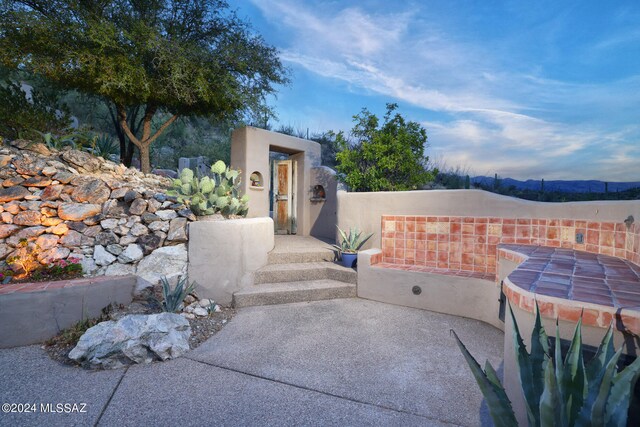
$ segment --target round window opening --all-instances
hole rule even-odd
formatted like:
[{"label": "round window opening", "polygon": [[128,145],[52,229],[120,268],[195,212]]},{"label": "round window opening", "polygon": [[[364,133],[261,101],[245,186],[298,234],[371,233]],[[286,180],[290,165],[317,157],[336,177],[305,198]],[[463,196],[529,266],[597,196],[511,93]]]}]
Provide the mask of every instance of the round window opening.
[{"label": "round window opening", "polygon": [[263,180],[262,175],[259,171],[254,171],[250,176],[250,180],[252,188],[253,187],[262,187],[263,185]]},{"label": "round window opening", "polygon": [[315,185],[313,188],[313,198],[320,199],[325,199],[326,197],[326,193],[324,187],[321,185]]}]

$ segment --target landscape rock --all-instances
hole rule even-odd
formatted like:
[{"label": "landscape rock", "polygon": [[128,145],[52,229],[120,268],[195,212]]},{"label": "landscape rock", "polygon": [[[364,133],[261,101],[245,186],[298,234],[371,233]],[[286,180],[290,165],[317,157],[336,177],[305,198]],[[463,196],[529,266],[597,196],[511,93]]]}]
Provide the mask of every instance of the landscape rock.
[{"label": "landscape rock", "polygon": [[108,231],[99,233],[95,236],[95,242],[98,246],[99,245],[105,246],[118,243],[119,239],[118,238],[114,233],[110,231]]},{"label": "landscape rock", "polygon": [[66,162],[70,163],[78,168],[81,168],[89,172],[93,172],[98,170],[100,166],[100,162],[93,156],[88,153],[78,150],[70,150],[62,152],[62,157]]},{"label": "landscape rock", "polygon": [[138,199],[133,200],[129,209],[129,213],[133,215],[141,215],[146,211],[147,207],[147,201],[141,198],[136,198]]},{"label": "landscape rock", "polygon": [[68,257],[70,253],[70,249],[63,247],[54,247],[40,253],[37,258],[40,263],[45,264],[49,264],[60,259],[64,259]]},{"label": "landscape rock", "polygon": [[106,246],[106,250],[110,253],[116,256],[120,255],[123,251],[124,249],[121,245],[117,244],[111,244]]},{"label": "landscape rock", "polygon": [[118,257],[118,262],[125,264],[135,262],[140,260],[144,257],[143,251],[139,245],[135,244],[130,244]]},{"label": "landscape rock", "polygon": [[0,226],[0,239],[4,239],[10,236],[22,228],[18,226],[10,224],[3,224],[1,225]]},{"label": "landscape rock", "polygon": [[169,313],[162,313],[149,315],[128,315],[117,321],[110,321],[102,322],[87,330],[80,339],[77,345],[69,354],[70,358],[94,368],[98,367],[108,369],[118,368],[125,365],[135,363],[149,363],[155,360],[166,360],[178,357],[185,353],[189,350],[189,338],[191,334],[191,330],[188,320],[179,314]]},{"label": "landscape rock", "polygon": [[27,210],[17,213],[13,218],[13,224],[27,226],[35,226],[41,224],[41,214],[37,211],[33,211]]},{"label": "landscape rock", "polygon": [[46,187],[50,185],[51,185],[52,181],[51,179],[45,176],[33,176],[24,181],[21,185],[25,187]]},{"label": "landscape rock", "polygon": [[28,189],[19,185],[14,186],[0,189],[0,202],[3,203],[9,202],[15,200],[22,200],[26,196],[31,194]]},{"label": "landscape rock", "polygon": [[65,186],[61,185],[51,185],[47,187],[46,187],[41,195],[41,200],[46,200],[44,201],[52,200],[56,200],[61,197],[60,196]]},{"label": "landscape rock", "polygon": [[104,274],[108,276],[116,276],[131,275],[135,274],[136,270],[136,266],[133,264],[124,264],[116,262],[107,267]]},{"label": "landscape rock", "polygon": [[165,220],[170,220],[175,218],[179,215],[173,210],[168,209],[166,210],[160,210],[156,211],[155,215],[159,217],[160,219]]},{"label": "landscape rock", "polygon": [[108,252],[106,250],[103,245],[96,245],[94,248],[94,252],[93,256],[95,263],[99,266],[106,266],[112,264],[116,260],[115,256]]},{"label": "landscape rock", "polygon": [[109,198],[111,191],[103,181],[98,179],[94,179],[77,186],[71,195],[72,199],[77,202],[84,202],[97,204],[106,202]]},{"label": "landscape rock", "polygon": [[156,249],[160,247],[162,241],[161,237],[155,234],[147,234],[139,237],[136,241],[141,247],[145,255],[147,255]]},{"label": "landscape rock", "polygon": [[175,282],[178,276],[182,276],[186,275],[188,256],[187,249],[185,244],[179,244],[177,245],[158,248],[139,262],[137,270],[137,276],[152,284],[157,284],[161,278],[166,276],[170,282]]},{"label": "landscape rock", "polygon": [[101,212],[101,205],[97,204],[68,203],[67,203],[61,203],[58,209],[58,215],[61,219],[65,220],[74,221],[82,221]]},{"label": "landscape rock", "polygon": [[167,237],[167,240],[173,242],[187,242],[187,218],[176,218],[171,220]]}]

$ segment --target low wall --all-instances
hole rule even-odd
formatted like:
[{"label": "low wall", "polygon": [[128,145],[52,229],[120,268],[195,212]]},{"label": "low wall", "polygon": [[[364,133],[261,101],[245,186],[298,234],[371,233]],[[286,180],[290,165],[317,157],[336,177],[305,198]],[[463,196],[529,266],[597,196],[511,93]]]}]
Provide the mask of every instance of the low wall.
[{"label": "low wall", "polygon": [[[502,330],[504,325],[498,318],[500,289],[494,281],[481,279],[473,277],[464,277],[375,267],[381,258],[381,252],[378,248],[358,252],[358,280],[357,293],[358,297],[403,306],[417,308],[474,319],[490,324]],[[413,286],[419,286],[421,290],[419,295],[414,294],[412,290]]]},{"label": "low wall", "polygon": [[39,343],[53,337],[63,330],[72,326],[82,320],[99,316],[103,308],[111,303],[130,304],[137,281],[136,276],[120,276],[118,277],[103,277],[87,278],[67,281],[4,285],[0,294],[0,325],[0,349]]},{"label": "low wall", "polygon": [[188,272],[190,281],[195,281],[199,284],[196,290],[201,297],[210,298],[221,304],[231,304],[234,292],[253,285],[254,272],[267,264],[268,252],[274,248],[274,226],[272,218],[249,218],[220,221],[197,221],[189,224],[189,261]]}]

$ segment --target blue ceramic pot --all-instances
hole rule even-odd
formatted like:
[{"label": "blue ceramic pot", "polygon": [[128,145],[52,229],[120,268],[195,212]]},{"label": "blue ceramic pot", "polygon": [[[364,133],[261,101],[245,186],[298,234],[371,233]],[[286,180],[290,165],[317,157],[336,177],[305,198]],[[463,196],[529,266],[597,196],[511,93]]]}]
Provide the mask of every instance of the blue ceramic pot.
[{"label": "blue ceramic pot", "polygon": [[357,259],[357,254],[355,253],[342,253],[341,258],[342,256],[342,264],[346,267],[351,268],[355,266]]}]

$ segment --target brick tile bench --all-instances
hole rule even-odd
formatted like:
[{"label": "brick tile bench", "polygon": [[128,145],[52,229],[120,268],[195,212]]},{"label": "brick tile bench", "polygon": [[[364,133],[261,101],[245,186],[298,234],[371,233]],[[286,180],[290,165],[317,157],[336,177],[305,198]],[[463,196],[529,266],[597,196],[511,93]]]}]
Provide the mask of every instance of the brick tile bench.
[{"label": "brick tile bench", "polygon": [[636,335],[640,334],[640,267],[628,260],[606,255],[590,253],[577,250],[524,245],[512,245],[507,244],[498,246],[498,257],[519,264],[504,280],[504,292],[512,305],[533,313],[536,299],[543,316],[572,322],[576,322],[583,311],[583,324],[607,329],[612,320],[617,328]]}]

